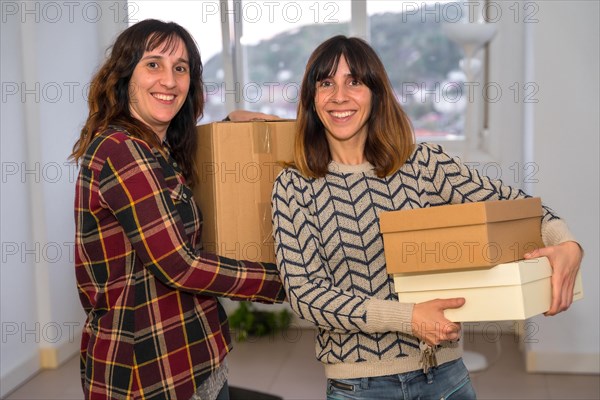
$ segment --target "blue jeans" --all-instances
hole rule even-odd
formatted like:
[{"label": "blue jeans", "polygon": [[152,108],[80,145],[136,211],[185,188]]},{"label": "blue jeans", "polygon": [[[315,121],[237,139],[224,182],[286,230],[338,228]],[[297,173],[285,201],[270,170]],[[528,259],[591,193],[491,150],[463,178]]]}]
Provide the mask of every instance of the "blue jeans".
[{"label": "blue jeans", "polygon": [[229,400],[229,389],[227,381],[225,381],[223,388],[222,388],[217,397],[216,400]]},{"label": "blue jeans", "polygon": [[327,400],[334,400],[351,399],[356,400],[414,400],[440,399],[473,400],[477,398],[472,386],[468,372],[462,360],[458,359],[433,368],[426,374],[421,371],[414,371],[402,374],[366,378],[327,380]]}]

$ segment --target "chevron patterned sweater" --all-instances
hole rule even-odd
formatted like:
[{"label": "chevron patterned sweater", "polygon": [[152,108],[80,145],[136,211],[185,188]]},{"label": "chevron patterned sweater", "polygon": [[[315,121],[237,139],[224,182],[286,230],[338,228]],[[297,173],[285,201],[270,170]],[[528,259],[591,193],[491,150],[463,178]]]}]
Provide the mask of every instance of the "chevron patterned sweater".
[{"label": "chevron patterned sweater", "polygon": [[[448,155],[438,145],[418,144],[411,158],[395,173],[385,178],[378,178],[369,163],[356,166],[343,165],[332,162],[326,177],[317,179],[303,177],[296,169],[289,168],[279,173],[273,189],[273,219],[277,261],[291,307],[302,318],[310,321],[318,327],[316,346],[317,358],[324,364],[327,378],[339,379],[389,375],[420,369],[419,340],[410,334],[413,304],[399,303],[394,290],[393,281],[387,273],[378,218],[381,211],[418,208],[458,203],[527,197],[523,192],[483,176]],[[547,246],[573,239],[564,222],[549,209],[545,207],[542,223],[542,237]],[[455,343],[444,343],[436,353],[439,364],[460,358],[460,347]]]}]

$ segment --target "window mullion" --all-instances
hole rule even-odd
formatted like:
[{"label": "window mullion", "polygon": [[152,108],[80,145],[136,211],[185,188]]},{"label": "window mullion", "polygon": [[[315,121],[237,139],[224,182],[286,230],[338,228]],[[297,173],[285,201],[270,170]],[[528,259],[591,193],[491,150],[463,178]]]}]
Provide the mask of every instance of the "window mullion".
[{"label": "window mullion", "polygon": [[368,43],[370,40],[370,30],[368,21],[367,8],[367,0],[359,0],[357,1],[351,1],[351,6],[350,35],[364,38]]},{"label": "window mullion", "polygon": [[233,49],[231,35],[229,4],[229,0],[220,0],[220,5],[222,48],[223,67],[224,75],[224,80],[222,89],[223,93],[222,97],[225,101],[225,110],[227,114],[235,110],[236,106],[235,103],[227,100],[228,96],[226,96],[228,90],[233,90],[235,87],[235,80],[233,56]]},{"label": "window mullion", "polygon": [[[235,100],[235,107],[243,109],[247,109],[247,106],[244,94],[244,90],[242,90],[248,81],[247,70],[247,55],[245,46],[242,45],[241,40],[243,33],[243,16],[242,0],[233,0],[233,6],[236,13],[233,23],[232,53],[233,55],[233,77],[236,85],[235,88],[236,93]],[[237,93],[241,93],[238,97]]]}]

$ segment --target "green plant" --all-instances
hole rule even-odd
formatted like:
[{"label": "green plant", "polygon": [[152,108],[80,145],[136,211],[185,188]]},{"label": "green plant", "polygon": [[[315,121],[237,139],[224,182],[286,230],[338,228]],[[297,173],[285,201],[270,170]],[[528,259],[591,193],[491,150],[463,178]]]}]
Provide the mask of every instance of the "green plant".
[{"label": "green plant", "polygon": [[235,333],[238,341],[244,341],[250,336],[258,337],[265,336],[287,329],[291,321],[292,315],[288,310],[284,309],[280,311],[265,311],[257,310],[251,302],[240,302],[238,307],[229,317],[229,322],[230,326]]}]

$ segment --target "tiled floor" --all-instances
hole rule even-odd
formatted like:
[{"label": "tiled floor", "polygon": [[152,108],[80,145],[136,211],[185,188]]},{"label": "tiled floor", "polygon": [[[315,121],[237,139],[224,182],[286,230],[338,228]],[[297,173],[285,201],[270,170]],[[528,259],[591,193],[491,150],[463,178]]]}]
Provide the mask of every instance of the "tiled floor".
[{"label": "tiled floor", "polygon": [[[286,333],[242,343],[237,343],[229,358],[230,372],[229,385],[252,389],[282,396],[286,400],[318,400],[324,398],[325,382],[321,365],[314,359],[314,330],[291,330]],[[472,373],[472,379],[479,399],[596,399],[600,399],[600,375],[590,375],[529,374],[525,373],[521,354],[518,349],[518,343],[512,335],[504,335],[499,341],[495,342],[474,339],[465,343],[465,348],[477,351],[485,356],[491,364],[484,371]],[[78,378],[78,358],[75,357],[56,370],[44,371],[8,396],[6,400],[27,399],[61,400],[82,399]]]}]

